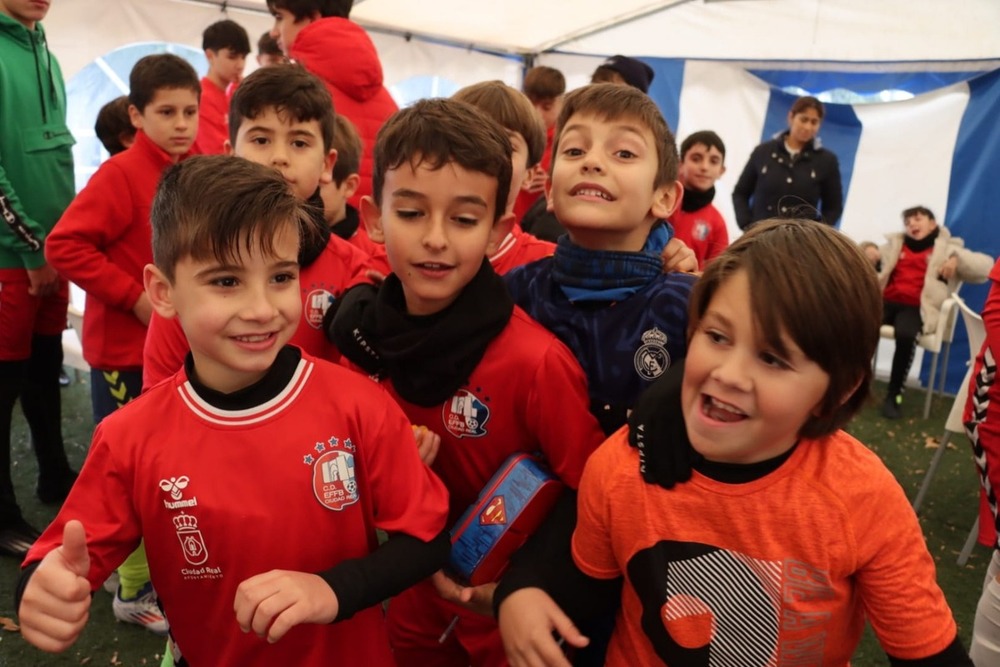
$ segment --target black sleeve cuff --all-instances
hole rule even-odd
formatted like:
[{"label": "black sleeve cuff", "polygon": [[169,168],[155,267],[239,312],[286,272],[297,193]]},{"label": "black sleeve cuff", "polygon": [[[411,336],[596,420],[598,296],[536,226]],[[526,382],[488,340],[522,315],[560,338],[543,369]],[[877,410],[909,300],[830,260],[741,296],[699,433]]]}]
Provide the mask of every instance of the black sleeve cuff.
[{"label": "black sleeve cuff", "polygon": [[928,657],[914,660],[905,660],[888,655],[891,667],[974,667],[972,662],[957,636],[952,643],[945,649],[939,653]]},{"label": "black sleeve cuff", "polygon": [[363,557],[344,561],[319,575],[331,588],[337,596],[339,609],[335,622],[349,619],[357,612],[379,603],[399,593],[432,574],[444,565],[450,553],[451,544],[448,532],[444,531],[429,542],[401,533],[392,535],[372,553]]}]

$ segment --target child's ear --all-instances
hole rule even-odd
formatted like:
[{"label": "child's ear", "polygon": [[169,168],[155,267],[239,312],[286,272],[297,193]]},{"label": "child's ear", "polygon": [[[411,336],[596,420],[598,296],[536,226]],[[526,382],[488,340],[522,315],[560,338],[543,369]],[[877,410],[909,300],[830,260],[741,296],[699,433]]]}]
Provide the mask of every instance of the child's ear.
[{"label": "child's ear", "polygon": [[335,149],[330,149],[324,159],[324,167],[323,172],[320,178],[320,184],[327,184],[333,182],[332,170],[336,162],[338,153]]},{"label": "child's ear", "polygon": [[650,210],[655,219],[667,219],[675,211],[683,196],[683,186],[680,181],[673,181],[654,190],[653,202]]},{"label": "child's ear", "polygon": [[493,225],[488,245],[486,251],[487,257],[492,256],[505,238],[510,233],[515,221],[515,215],[512,213],[506,213],[497,220]]},{"label": "child's ear", "polygon": [[371,196],[362,197],[359,214],[364,223],[370,239],[374,242],[384,244],[385,238],[381,217],[381,211],[379,206]]},{"label": "child's ear", "polygon": [[726,167],[723,163],[720,168],[719,177],[720,179],[726,172]]},{"label": "child's ear", "polygon": [[164,318],[168,319],[176,316],[176,310],[172,301],[172,292],[173,288],[170,282],[162,272],[153,264],[146,264],[143,270],[143,282],[146,294],[157,314]]},{"label": "child's ear", "polygon": [[234,156],[235,152],[234,148],[229,139],[228,138],[224,140],[223,148],[224,152],[227,156]]},{"label": "child's ear", "polygon": [[130,104],[128,108],[128,113],[132,126],[138,130],[141,130],[143,126],[142,122],[143,120],[142,113],[134,104]]},{"label": "child's ear", "polygon": [[546,211],[554,214],[554,208],[552,194],[552,178],[546,178],[543,185],[544,193],[546,200]]},{"label": "child's ear", "polygon": [[348,175],[341,184],[341,188],[343,188],[343,195],[345,199],[350,199],[357,191],[360,186],[361,177],[358,173],[353,173]]}]

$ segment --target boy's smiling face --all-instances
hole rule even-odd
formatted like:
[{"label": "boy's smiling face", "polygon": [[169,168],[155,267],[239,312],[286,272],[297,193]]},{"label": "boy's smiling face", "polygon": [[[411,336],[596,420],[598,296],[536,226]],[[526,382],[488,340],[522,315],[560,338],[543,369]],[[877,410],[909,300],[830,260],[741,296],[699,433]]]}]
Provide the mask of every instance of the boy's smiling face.
[{"label": "boy's smiling face", "polygon": [[744,464],[759,462],[781,455],[794,445],[803,426],[817,412],[830,384],[830,375],[805,355],[787,335],[782,335],[785,353],[772,349],[758,334],[746,270],[740,270],[724,280],[713,295],[689,342],[682,386],[682,407],[688,434],[694,449],[711,461]]},{"label": "boy's smiling face", "polygon": [[675,182],[654,188],[658,165],[658,151],[651,129],[630,116],[608,121],[590,113],[577,113],[567,119],[553,156],[552,178],[547,185],[548,208],[566,229],[575,243],[589,249],[635,251],[642,249],[654,221],[668,217],[681,193],[680,184]]},{"label": "boy's smiling face", "polygon": [[145,283],[158,313],[164,317],[178,317],[190,346],[198,379],[209,388],[228,394],[246,387],[261,379],[272,365],[277,354],[293,335],[301,314],[298,256],[299,234],[297,225],[290,222],[274,236],[272,252],[264,255],[256,239],[248,250],[241,239],[238,247],[240,254],[225,263],[216,259],[196,260],[189,256],[177,261],[172,284],[152,264],[146,268]]},{"label": "boy's smiling face", "polygon": [[231,148],[234,155],[274,168],[282,174],[295,196],[304,201],[314,194],[321,183],[329,183],[332,179],[332,169],[336,159],[336,151],[324,149],[320,120],[295,121],[287,113],[279,113],[273,106],[264,108],[255,119],[245,118],[237,131],[236,145]]},{"label": "boy's smiling face", "polygon": [[386,172],[379,207],[370,196],[362,200],[361,212],[372,240],[385,243],[389,265],[401,281],[408,311],[412,315],[428,315],[441,311],[452,303],[480,269],[485,257],[492,253],[511,228],[512,216],[504,216],[495,223],[494,212],[497,189],[497,179],[482,172],[467,170],[452,161],[434,169],[418,157]]},{"label": "boy's smiling face", "polygon": [[141,112],[133,105],[129,105],[129,116],[134,127],[141,130],[159,147],[171,156],[175,162],[189,151],[194,142],[198,128],[198,95],[194,90],[186,88],[161,88],[156,90],[151,99]]},{"label": "boy's smiling face", "polygon": [[923,213],[917,213],[906,218],[905,223],[905,231],[906,235],[915,240],[919,241],[924,239],[932,233],[937,226],[936,221]]}]

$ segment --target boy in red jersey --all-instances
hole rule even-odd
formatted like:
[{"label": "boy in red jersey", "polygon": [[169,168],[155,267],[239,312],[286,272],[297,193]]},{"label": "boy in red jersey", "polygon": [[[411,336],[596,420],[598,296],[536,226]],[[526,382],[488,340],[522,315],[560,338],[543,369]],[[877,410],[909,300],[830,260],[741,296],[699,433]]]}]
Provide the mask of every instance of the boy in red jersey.
[{"label": "boy in red jersey", "polygon": [[566,90],[566,82],[563,73],[557,69],[545,66],[537,66],[529,69],[525,74],[522,84],[522,91],[531,103],[537,115],[541,119],[545,133],[545,146],[539,163],[529,169],[526,179],[517,195],[514,211],[519,221],[539,198],[544,197],[544,184],[548,178],[556,123],[561,110],[563,97]]},{"label": "boy in red jersey", "polygon": [[[323,217],[323,205],[318,188],[331,181],[331,170],[338,156],[332,147],[334,132],[334,112],[329,95],[319,80],[299,66],[286,64],[259,69],[246,78],[233,96],[230,112],[230,135],[226,148],[236,155],[275,168],[281,172],[293,193],[308,204],[309,219],[300,250],[302,320],[291,341],[314,356],[335,361],[340,355],[326,338],[321,327],[322,317],[329,305],[349,287],[366,279],[366,273],[370,268],[368,258],[359,250],[330,232]],[[181,367],[189,346],[177,321],[165,321],[154,314],[144,348],[143,387],[147,388],[173,374]]]},{"label": "boy in red jersey", "polygon": [[[334,654],[347,664],[393,664],[379,602],[435,571],[448,556],[447,499],[443,485],[418,459],[409,422],[385,391],[366,379],[287,345],[299,320],[298,253],[307,213],[275,170],[229,156],[203,156],[167,171],[152,207],[154,264],[144,268],[145,285],[158,314],[179,319],[192,348],[183,369],[98,425],[87,461],[62,510],[28,554],[19,590],[20,623],[25,639],[46,651],[62,651],[71,645],[85,624],[92,592],[120,559],[144,539],[148,547],[151,574],[171,626],[178,665],[203,666],[327,665]],[[375,529],[387,531],[390,539],[380,546]]]},{"label": "boy in red jersey", "polygon": [[[809,221],[776,220],[757,224],[711,263],[692,293],[688,351],[682,373],[675,369],[642,397],[635,411],[657,410],[670,418],[634,435],[626,426],[610,437],[588,461],[579,493],[579,516],[572,542],[573,561],[585,574],[598,579],[625,578],[621,608],[607,656],[609,666],[744,664],[847,666],[868,620],[893,665],[969,666],[917,520],[902,489],[874,453],[840,429],[862,407],[868,394],[882,302],[875,274],[853,242],[830,227]],[[547,599],[536,590],[524,589],[507,598],[500,610],[513,665],[568,665],[548,633],[553,627],[575,646],[585,641],[562,612],[533,604],[533,598]],[[662,484],[662,471],[671,468],[676,483]],[[531,662],[525,651],[544,651],[545,658]]]},{"label": "boy in red jersey", "polygon": [[[91,399],[95,424],[139,394],[141,388],[143,347],[152,310],[142,286],[142,267],[151,261],[149,210],[160,175],[170,165],[189,156],[198,128],[199,81],[194,70],[183,58],[167,53],[140,58],[130,73],[129,114],[137,132],[133,146],[104,162],[63,214],[46,242],[46,256],[53,267],[64,277],[80,286],[86,293],[82,343],[84,357],[91,367]],[[150,588],[145,558],[141,549],[122,564],[118,589],[113,603],[116,619],[142,626],[160,635],[166,632],[166,622],[155,605],[155,594]]]},{"label": "boy in red jersey", "polygon": [[510,232],[504,237],[489,258],[495,272],[502,275],[519,266],[552,255],[556,244],[535,237],[521,230],[515,211],[515,204],[522,185],[533,167],[539,164],[545,145],[544,133],[532,106],[526,97],[515,89],[497,80],[470,85],[456,92],[452,97],[476,107],[492,118],[506,131],[512,147],[512,178],[505,213],[515,215],[515,220]]},{"label": "boy in red jersey", "polygon": [[[567,348],[514,305],[487,258],[509,231],[513,217],[506,213],[511,173],[511,147],[505,131],[489,117],[468,104],[452,100],[424,100],[397,113],[380,131],[375,152],[374,198],[363,198],[361,212],[373,239],[384,243],[393,272],[378,289],[365,285],[350,291],[335,305],[328,329],[347,360],[384,382],[414,424],[421,424],[440,436],[440,448],[426,455],[450,493],[449,519],[454,523],[508,456],[520,452],[541,452],[557,476],[574,489],[586,458],[603,436],[596,421],[589,412],[585,376]],[[393,599],[389,607],[389,628],[396,661],[400,666],[492,666],[506,664],[495,620],[458,604],[462,602],[489,614],[494,584],[466,589],[440,574]]]},{"label": "boy in red jersey", "polygon": [[722,252],[729,245],[728,233],[724,219],[712,203],[715,193],[715,183],[725,172],[725,146],[720,137],[713,131],[705,130],[690,134],[681,144],[679,176],[684,188],[681,204],[669,218],[677,237],[693,250],[698,261],[698,270],[704,270],[706,262]]},{"label": "boy in red jersey", "polygon": [[196,152],[203,154],[221,154],[225,152],[224,144],[228,136],[227,124],[231,87],[239,84],[242,79],[247,56],[250,51],[249,37],[245,29],[236,22],[227,19],[211,24],[203,33],[203,48],[208,64],[208,72],[201,80],[202,93],[199,110],[199,126],[195,144]]},{"label": "boy in red jersey", "polygon": [[922,205],[903,210],[904,232],[886,235],[887,243],[879,248],[879,273],[884,302],[883,324],[892,324],[895,330],[895,347],[887,393],[882,409],[883,416],[889,419],[900,419],[903,386],[913,360],[917,338],[921,333],[934,331],[940,316],[941,305],[961,282],[982,283],[987,281],[993,259],[987,255],[966,249],[963,241],[938,224],[933,213]]}]

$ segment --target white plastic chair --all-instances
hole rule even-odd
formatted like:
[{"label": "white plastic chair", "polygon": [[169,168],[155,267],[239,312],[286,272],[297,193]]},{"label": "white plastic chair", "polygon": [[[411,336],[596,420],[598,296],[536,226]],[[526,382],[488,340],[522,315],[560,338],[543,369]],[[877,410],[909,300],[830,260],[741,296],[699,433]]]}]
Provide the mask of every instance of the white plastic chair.
[{"label": "white plastic chair", "polygon": [[[934,391],[934,386],[939,364],[942,368],[937,392],[943,395],[947,373],[949,353],[957,321],[957,309],[952,296],[957,296],[957,287],[955,292],[942,303],[940,314],[935,330],[927,334],[922,334],[917,337],[917,345],[932,354],[930,375],[928,380],[924,405],[923,418],[928,418]],[[880,337],[895,340],[895,328],[891,325],[885,324],[880,326]],[[878,354],[877,349],[872,365],[877,365]]]},{"label": "white plastic chair", "polygon": [[[954,312],[960,313],[967,330],[969,342],[969,368],[958,391],[945,424],[945,428],[940,440],[940,444],[932,459],[913,504],[914,511],[918,513],[927,494],[931,481],[937,470],[949,442],[954,435],[964,435],[965,431],[962,417],[967,399],[975,359],[985,340],[985,329],[981,316],[974,311],[956,294],[951,297]],[[975,543],[978,530],[978,514],[958,559],[958,565],[965,565]]]}]

